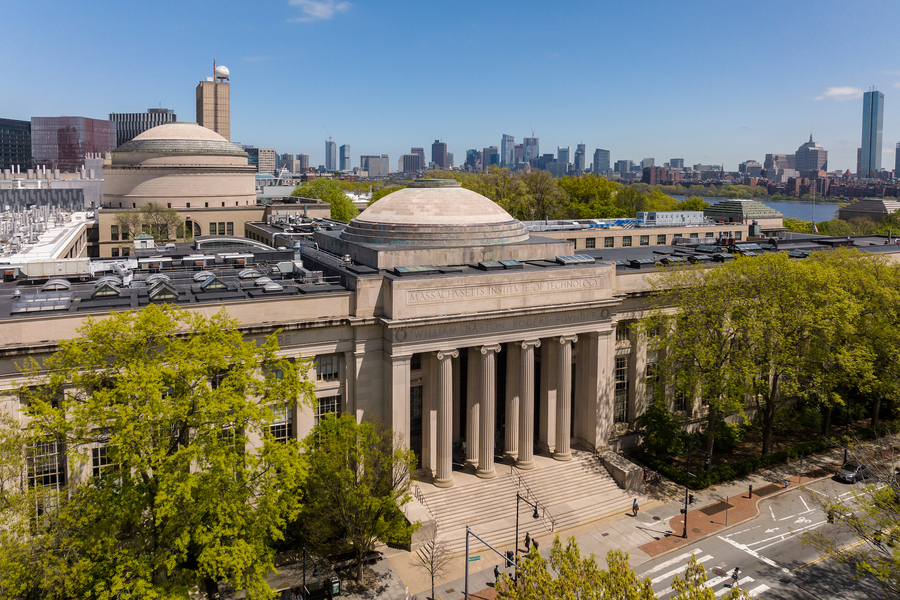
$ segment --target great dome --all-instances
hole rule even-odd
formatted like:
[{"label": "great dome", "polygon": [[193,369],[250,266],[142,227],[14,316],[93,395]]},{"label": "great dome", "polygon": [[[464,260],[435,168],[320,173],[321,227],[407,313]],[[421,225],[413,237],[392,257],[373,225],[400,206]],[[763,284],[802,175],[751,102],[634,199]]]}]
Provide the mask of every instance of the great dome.
[{"label": "great dome", "polygon": [[451,247],[496,245],[527,241],[529,236],[526,227],[491,200],[475,192],[461,187],[458,182],[451,180],[416,180],[408,187],[388,195],[374,203],[353,220],[341,234],[341,239],[360,243],[378,245],[400,245],[410,247]]},{"label": "great dome", "polygon": [[163,124],[145,131],[113,151],[113,161],[123,164],[132,164],[143,161],[149,154],[190,154],[230,156],[240,157],[246,165],[247,155],[240,146],[229,141],[218,133],[194,123],[176,123]]}]

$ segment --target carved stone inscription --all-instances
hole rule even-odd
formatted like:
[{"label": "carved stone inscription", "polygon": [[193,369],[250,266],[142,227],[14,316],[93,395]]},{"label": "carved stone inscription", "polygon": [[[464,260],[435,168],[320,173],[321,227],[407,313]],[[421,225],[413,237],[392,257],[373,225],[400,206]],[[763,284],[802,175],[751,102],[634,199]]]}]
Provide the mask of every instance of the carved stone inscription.
[{"label": "carved stone inscription", "polygon": [[394,340],[398,342],[427,340],[520,330],[533,333],[536,328],[551,327],[566,324],[605,321],[611,316],[608,308],[580,312],[570,313],[564,313],[530,316],[482,322],[462,323],[420,328],[398,329],[394,331]]},{"label": "carved stone inscription", "polygon": [[445,302],[451,300],[485,298],[520,295],[528,293],[537,293],[592,289],[600,289],[603,285],[603,278],[593,277],[572,278],[520,282],[481,286],[461,286],[444,288],[421,289],[406,291],[406,298],[407,305],[435,303]]}]

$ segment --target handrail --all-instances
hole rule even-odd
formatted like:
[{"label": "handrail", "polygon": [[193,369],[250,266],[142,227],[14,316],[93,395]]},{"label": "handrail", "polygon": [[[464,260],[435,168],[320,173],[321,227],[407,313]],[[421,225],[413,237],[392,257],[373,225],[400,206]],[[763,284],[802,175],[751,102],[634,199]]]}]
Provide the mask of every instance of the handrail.
[{"label": "handrail", "polygon": [[437,519],[435,515],[426,502],[425,497],[423,493],[417,485],[410,485],[413,492],[413,496],[424,506],[435,522],[436,525]]},{"label": "handrail", "polygon": [[[537,500],[536,496],[530,489],[525,481],[517,471],[514,465],[510,465],[510,477],[514,482],[519,493],[526,501],[533,503],[538,511],[543,525],[550,533],[556,530],[556,521],[544,505]],[[521,494],[523,487],[525,493]],[[547,522],[547,521],[549,521],[549,528]]]}]

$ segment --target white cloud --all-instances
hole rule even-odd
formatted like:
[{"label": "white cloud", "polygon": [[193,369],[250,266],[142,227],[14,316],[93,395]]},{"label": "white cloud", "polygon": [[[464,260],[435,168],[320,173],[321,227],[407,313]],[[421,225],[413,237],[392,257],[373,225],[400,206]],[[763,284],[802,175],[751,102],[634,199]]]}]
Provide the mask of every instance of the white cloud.
[{"label": "white cloud", "polygon": [[893,87],[898,88],[900,88],[900,82],[897,82],[893,84]]},{"label": "white cloud", "polygon": [[350,8],[351,4],[345,1],[341,2],[336,2],[333,0],[290,0],[290,4],[294,6],[299,6],[305,16],[289,19],[289,22],[307,22],[331,19],[337,13],[345,12]]},{"label": "white cloud", "polygon": [[832,99],[840,101],[850,100],[860,98],[864,95],[864,90],[858,88],[846,86],[839,87],[830,87],[822,94],[813,99],[817,101],[827,99]]}]

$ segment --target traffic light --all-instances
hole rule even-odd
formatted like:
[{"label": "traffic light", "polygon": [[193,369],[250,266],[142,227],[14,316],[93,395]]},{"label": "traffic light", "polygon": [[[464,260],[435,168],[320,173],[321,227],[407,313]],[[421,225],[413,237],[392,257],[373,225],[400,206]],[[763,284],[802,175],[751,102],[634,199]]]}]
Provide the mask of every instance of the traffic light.
[{"label": "traffic light", "polygon": [[515,564],[514,555],[513,551],[511,550],[507,550],[506,552],[506,556],[507,566],[512,566]]},{"label": "traffic light", "polygon": [[694,502],[694,496],[693,494],[689,494],[688,501],[689,504],[693,504]]}]

